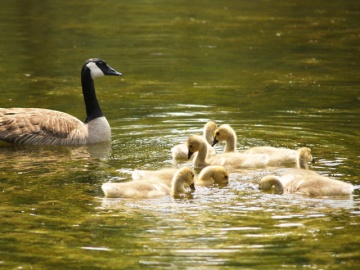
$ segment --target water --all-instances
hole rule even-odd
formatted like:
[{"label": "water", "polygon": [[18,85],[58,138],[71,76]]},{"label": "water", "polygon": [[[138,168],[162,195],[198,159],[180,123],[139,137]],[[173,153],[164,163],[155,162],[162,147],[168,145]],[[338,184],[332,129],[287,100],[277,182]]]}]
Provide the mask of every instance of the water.
[{"label": "water", "polygon": [[[328,2],[318,1],[295,3],[287,1],[132,1],[128,3],[92,0],[81,3],[70,1],[13,1],[2,5],[0,24],[2,31],[0,46],[1,60],[0,107],[41,107],[64,111],[80,118],[85,118],[79,78],[81,65],[87,58],[100,57],[125,76],[121,78],[100,78],[95,83],[101,106],[112,127],[113,137],[111,144],[77,148],[0,146],[0,189],[2,193],[0,200],[0,269],[141,269],[146,268],[171,269],[232,269],[239,267],[246,269],[357,269],[360,253],[358,230],[360,221],[359,174],[360,97],[359,92],[359,4],[355,1]],[[109,181],[127,181],[133,169],[155,169],[172,166],[170,148],[193,134],[201,133],[202,127],[208,120],[230,124],[237,132],[239,150],[258,145],[269,145],[294,149],[303,146],[310,147],[317,162],[310,168],[322,174],[351,183],[357,188],[350,198],[309,198],[296,195],[278,195],[263,193],[257,189],[257,182],[270,170],[240,171],[231,174],[229,186],[221,188],[198,188],[191,198],[175,199],[168,197],[144,200],[104,200],[100,184]]]}]

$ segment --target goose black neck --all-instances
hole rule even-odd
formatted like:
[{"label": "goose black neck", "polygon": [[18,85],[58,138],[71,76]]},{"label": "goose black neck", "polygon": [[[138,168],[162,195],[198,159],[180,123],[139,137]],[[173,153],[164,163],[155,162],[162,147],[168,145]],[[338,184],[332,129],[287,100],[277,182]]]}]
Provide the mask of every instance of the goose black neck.
[{"label": "goose black neck", "polygon": [[90,69],[86,68],[84,68],[81,73],[81,79],[83,95],[86,109],[86,114],[87,116],[85,122],[86,123],[90,122],[92,120],[103,116],[103,113],[100,107],[97,99],[94,85],[94,81],[91,76],[90,71]]}]

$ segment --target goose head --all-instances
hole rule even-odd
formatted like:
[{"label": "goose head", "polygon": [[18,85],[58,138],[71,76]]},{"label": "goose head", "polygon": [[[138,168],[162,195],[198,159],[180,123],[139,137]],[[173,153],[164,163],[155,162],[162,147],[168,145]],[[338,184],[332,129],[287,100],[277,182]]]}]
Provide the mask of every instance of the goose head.
[{"label": "goose head", "polygon": [[217,124],[212,121],[210,121],[206,123],[203,130],[203,135],[206,139],[209,144],[211,144],[213,140],[215,131],[217,128]]},{"label": "goose head", "polygon": [[222,141],[226,141],[230,138],[236,138],[236,136],[233,129],[228,125],[226,124],[224,124],[215,130],[214,140],[213,138],[212,146],[213,146],[219,142]]},{"label": "goose head", "polygon": [[206,143],[204,139],[200,136],[196,135],[193,135],[189,137],[186,143],[186,145],[188,149],[188,159],[190,159],[192,155],[196,152],[200,151],[202,148],[206,147]]},{"label": "goose head", "polygon": [[195,190],[194,181],[194,173],[192,169],[187,167],[184,167],[177,171],[173,177],[172,184],[173,188],[177,189],[178,188],[177,185],[181,185],[185,184],[191,188],[191,190]]},{"label": "goose head", "polygon": [[214,179],[215,183],[221,184],[225,185],[228,184],[229,180],[229,174],[227,170],[222,166],[216,166],[216,169],[214,170],[212,178]]},{"label": "goose head", "polygon": [[273,186],[274,188],[276,193],[279,194],[283,194],[284,192],[284,188],[281,181],[279,177],[274,175],[268,175],[264,177],[263,177],[260,182],[259,185],[259,189],[263,190],[264,191],[269,191]]},{"label": "goose head", "polygon": [[216,183],[222,185],[227,185],[229,181],[229,174],[225,167],[221,166],[209,166],[204,169],[203,170],[203,171],[205,175],[206,171],[210,171],[210,176],[214,181]]},{"label": "goose head", "polygon": [[311,149],[306,147],[301,147],[303,148],[298,149],[298,156],[299,154],[298,161],[298,166],[299,168],[308,169],[308,163],[311,162],[313,163],[314,161],[311,153]]},{"label": "goose head", "polygon": [[97,58],[91,58],[86,61],[83,66],[81,71],[81,75],[87,72],[90,72],[91,78],[94,79],[98,77],[110,75],[115,76],[121,76],[123,75],[119,72],[118,72],[108,65],[104,60]]},{"label": "goose head", "polygon": [[192,170],[188,168],[187,169],[183,177],[184,177],[185,183],[186,184],[190,187],[191,190],[195,190],[194,179],[194,175],[195,177],[193,170]]},{"label": "goose head", "polygon": [[302,159],[307,161],[308,162],[313,162],[313,158],[311,153],[311,149],[306,147],[303,147],[299,149],[299,155]]}]

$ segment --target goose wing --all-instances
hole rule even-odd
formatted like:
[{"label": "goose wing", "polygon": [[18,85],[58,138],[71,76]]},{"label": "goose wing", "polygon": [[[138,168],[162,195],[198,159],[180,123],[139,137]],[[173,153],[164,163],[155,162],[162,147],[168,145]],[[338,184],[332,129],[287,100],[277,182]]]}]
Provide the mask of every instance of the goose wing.
[{"label": "goose wing", "polygon": [[10,143],[29,144],[39,145],[64,144],[69,140],[69,137],[79,129],[83,128],[84,124],[78,119],[68,114],[52,110],[32,108],[12,108],[8,109],[0,109],[0,139]]}]

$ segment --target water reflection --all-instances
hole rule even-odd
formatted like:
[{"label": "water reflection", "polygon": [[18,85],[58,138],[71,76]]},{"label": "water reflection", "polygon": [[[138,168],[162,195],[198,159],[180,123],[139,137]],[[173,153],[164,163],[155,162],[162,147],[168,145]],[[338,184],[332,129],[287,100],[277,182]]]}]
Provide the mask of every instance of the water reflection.
[{"label": "water reflection", "polygon": [[[41,155],[35,157],[39,163],[41,161],[41,157],[48,161],[48,154],[53,153],[59,156],[57,158],[62,156],[74,159],[90,159],[88,158],[97,159],[107,159],[111,156],[112,152],[111,146],[111,142],[104,142],[101,143],[83,146],[77,147],[53,146],[49,147],[43,147],[27,145],[22,145],[2,143],[0,145],[0,156],[3,155],[4,157],[13,153],[16,155],[18,152],[31,154],[34,153],[41,153]],[[32,161],[27,157],[23,157],[24,160]]]}]

